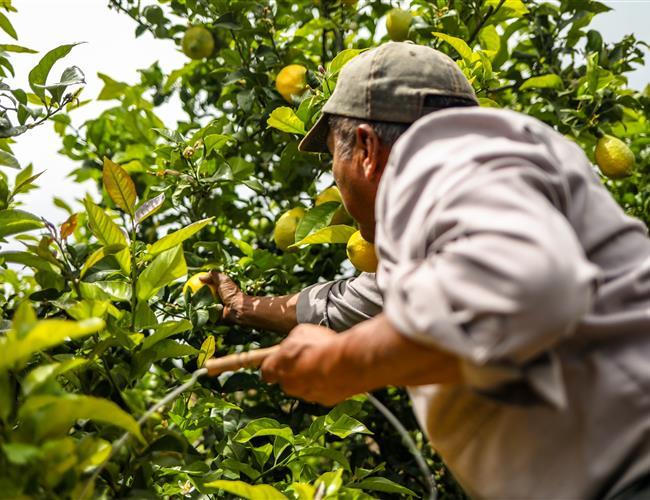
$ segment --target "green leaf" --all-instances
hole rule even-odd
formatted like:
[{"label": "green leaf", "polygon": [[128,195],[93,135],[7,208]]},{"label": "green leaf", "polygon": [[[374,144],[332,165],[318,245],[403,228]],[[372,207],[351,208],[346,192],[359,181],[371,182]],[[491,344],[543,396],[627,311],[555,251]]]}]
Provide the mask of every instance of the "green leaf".
[{"label": "green leaf", "polygon": [[20,164],[16,158],[11,154],[4,150],[0,150],[0,166],[6,166],[12,168],[20,169],[21,168]]},{"label": "green leaf", "polygon": [[441,40],[446,42],[454,48],[465,62],[470,63],[472,59],[473,51],[467,44],[464,40],[439,32],[433,32],[432,34]]},{"label": "green leaf", "polygon": [[299,454],[301,457],[305,456],[309,456],[324,457],[332,460],[338,463],[347,471],[351,471],[350,465],[343,452],[332,448],[327,448],[320,446],[309,446],[311,447],[304,448],[299,451]]},{"label": "green leaf", "polygon": [[165,199],[165,194],[161,192],[161,194],[151,199],[146,201],[136,210],[135,215],[135,223],[139,224],[146,219],[157,212],[161,208],[164,203]]},{"label": "green leaf", "polygon": [[148,253],[152,255],[157,255],[178,245],[191,237],[212,221],[214,217],[200,220],[189,225],[179,230],[165,236],[152,245],[148,247]]},{"label": "green leaf", "polygon": [[216,344],[214,336],[208,336],[203,342],[201,346],[200,351],[197,358],[197,368],[202,368],[206,361],[214,355],[216,347]]},{"label": "green leaf", "polygon": [[10,36],[16,40],[18,40],[17,34],[12,24],[9,20],[4,14],[0,12],[0,29],[1,29]]},{"label": "green leaf", "polygon": [[24,337],[18,338],[15,332],[11,332],[5,337],[0,337],[0,371],[8,368],[37,352],[42,351],[62,343],[69,339],[79,338],[93,334],[104,328],[104,321],[98,318],[95,318],[79,322],[53,319],[39,321]]},{"label": "green leaf", "polygon": [[225,146],[229,142],[233,140],[231,136],[219,134],[211,134],[206,136],[203,140],[206,150],[207,154],[215,150],[219,150]]},{"label": "green leaf", "polygon": [[137,284],[137,296],[140,301],[147,301],[152,297],[163,287],[177,279],[187,275],[187,268],[181,244],[177,246],[161,253],[151,262],[139,276]]},{"label": "green leaf", "polygon": [[145,338],[142,345],[142,349],[148,349],[160,341],[172,336],[192,329],[192,323],[186,319],[178,321],[170,321],[159,324],[154,327],[155,333]]},{"label": "green leaf", "polygon": [[0,44],[0,51],[10,52],[17,53],[25,53],[34,54],[38,52],[38,51],[23,46],[11,44]]},{"label": "green leaf", "polygon": [[521,85],[519,89],[524,90],[532,88],[555,88],[553,89],[563,88],[563,83],[561,77],[556,74],[548,74],[546,75],[538,76],[530,78]]},{"label": "green leaf", "polygon": [[24,379],[21,386],[22,390],[24,396],[29,396],[45,384],[47,381],[71,371],[76,370],[83,366],[87,366],[91,361],[81,358],[72,358],[60,363],[56,363],[41,365],[32,370]]},{"label": "green leaf", "polygon": [[296,500],[314,500],[316,489],[311,485],[307,483],[300,483],[294,482],[289,486],[288,490],[293,491],[296,496]]},{"label": "green leaf", "polygon": [[314,484],[317,490],[320,488],[324,488],[323,495],[323,499],[331,495],[336,495],[342,485],[342,479],[343,469],[339,469],[331,472],[326,472],[319,477]]},{"label": "green leaf", "polygon": [[67,433],[68,429],[78,420],[90,420],[120,427],[133,435],[144,444],[145,442],[136,420],[114,403],[108,400],[84,395],[69,394],[64,396],[52,396],[48,395],[36,396],[27,399],[19,411],[20,421],[27,420],[36,440],[53,437],[57,437]]},{"label": "green leaf", "polygon": [[241,481],[217,480],[203,484],[206,487],[224,491],[249,500],[286,500],[287,497],[272,486],[264,484],[254,486]]},{"label": "green leaf", "polygon": [[280,437],[286,440],[290,443],[294,443],[294,438],[293,433],[290,427],[286,425],[282,425],[274,419],[268,418],[261,418],[249,422],[244,428],[240,429],[233,439],[233,441],[240,443],[248,443],[251,439],[262,436],[275,436]]},{"label": "green leaf", "polygon": [[302,135],[306,134],[304,123],[300,119],[290,107],[283,106],[275,109],[268,118],[267,123],[269,127],[275,128],[281,131],[291,133]]},{"label": "green leaf", "polygon": [[37,255],[28,252],[20,251],[6,251],[4,252],[0,252],[0,261],[8,262],[30,267],[34,269],[49,272],[57,272],[57,269],[47,260]]},{"label": "green leaf", "polygon": [[347,63],[366,49],[345,49],[337,54],[331,62],[327,66],[327,70],[332,76],[338,74],[340,71]]},{"label": "green leaf", "polygon": [[20,210],[7,209],[5,210],[0,210],[0,238],[4,238],[6,236],[42,228],[43,224],[41,220],[33,214]]},{"label": "green leaf", "polygon": [[372,434],[372,432],[368,430],[364,424],[350,416],[344,414],[332,424],[326,426],[327,431],[331,434],[335,435],[342,439],[344,439],[353,434]]},{"label": "green leaf", "polygon": [[12,464],[22,466],[41,458],[42,455],[40,447],[25,443],[2,443],[1,447],[8,461]]},{"label": "green leaf", "polygon": [[[104,252],[106,247],[101,247],[90,255],[86,260],[82,267],[80,271],[80,278],[83,278],[87,271],[99,262],[108,255]],[[125,248],[122,245],[121,248]]]},{"label": "green leaf", "polygon": [[348,239],[358,230],[352,226],[342,225],[335,225],[326,227],[317,231],[303,239],[293,244],[288,248],[293,248],[306,245],[334,243],[347,243]]},{"label": "green leaf", "polygon": [[30,72],[29,75],[29,82],[32,90],[44,103],[45,99],[45,90],[42,86],[46,84],[47,78],[54,64],[59,60],[69,54],[69,53],[78,43],[70,44],[62,45],[48,52]]},{"label": "green leaf", "polygon": [[133,217],[135,214],[135,206],[137,195],[135,186],[129,174],[121,167],[109,159],[105,157],[103,167],[103,183],[109,195],[115,204],[125,212],[129,214]]},{"label": "green leaf", "polygon": [[305,238],[309,235],[329,225],[336,211],[341,207],[341,203],[335,201],[323,203],[307,211],[298,224],[295,234],[295,240],[299,241]]},{"label": "green leaf", "polygon": [[87,196],[85,203],[88,217],[89,227],[94,236],[98,239],[101,244],[105,246],[120,245],[126,248],[118,253],[115,256],[124,272],[130,274],[131,265],[127,239],[118,226],[100,207],[96,205]]},{"label": "green leaf", "polygon": [[418,495],[411,490],[384,477],[369,477],[357,483],[348,486],[365,490],[377,491],[385,493],[392,493],[402,495],[412,496],[414,497]]}]

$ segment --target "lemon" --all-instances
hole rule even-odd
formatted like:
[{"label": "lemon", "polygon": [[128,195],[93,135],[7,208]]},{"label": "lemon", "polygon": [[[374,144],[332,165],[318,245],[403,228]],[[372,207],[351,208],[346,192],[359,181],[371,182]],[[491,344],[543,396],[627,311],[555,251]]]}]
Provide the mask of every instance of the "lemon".
[{"label": "lemon", "polygon": [[335,212],[331,220],[331,225],[345,224],[351,222],[351,218],[343,205],[341,194],[337,186],[332,186],[318,194],[315,200],[315,206],[317,206],[327,202],[336,202],[341,203],[341,207]]},{"label": "lemon", "polygon": [[292,65],[285,66],[278,74],[275,81],[275,86],[278,91],[287,102],[292,103],[294,98],[302,95],[307,90],[306,77],[307,70],[304,66],[296,64],[290,64]]},{"label": "lemon", "polygon": [[296,207],[289,210],[280,216],[275,224],[274,233],[274,240],[278,248],[284,251],[295,242],[295,232],[298,225],[305,213],[304,207]]},{"label": "lemon", "polygon": [[395,8],[388,12],[386,22],[386,29],[391,40],[396,41],[403,41],[407,39],[410,26],[412,19],[412,15],[408,12],[401,9]]},{"label": "lemon", "polygon": [[209,56],[213,53],[215,45],[214,39],[210,31],[204,27],[200,26],[189,27],[185,34],[182,41],[182,49],[184,54],[194,60],[202,59]]},{"label": "lemon", "polygon": [[366,241],[362,236],[360,231],[358,231],[352,235],[348,241],[346,251],[348,257],[357,270],[364,272],[375,272],[378,265],[378,260],[375,251],[374,245]]},{"label": "lemon", "polygon": [[611,178],[621,178],[631,174],[634,166],[635,158],[633,153],[624,141],[609,135],[605,135],[598,140],[595,150],[595,158],[598,166],[604,175]]},{"label": "lemon", "polygon": [[188,289],[190,290],[192,295],[194,295],[204,286],[209,286],[210,289],[214,298],[218,298],[217,288],[213,285],[207,285],[202,282],[200,278],[207,278],[210,274],[207,272],[200,272],[190,277],[183,287],[183,295],[185,295]]}]

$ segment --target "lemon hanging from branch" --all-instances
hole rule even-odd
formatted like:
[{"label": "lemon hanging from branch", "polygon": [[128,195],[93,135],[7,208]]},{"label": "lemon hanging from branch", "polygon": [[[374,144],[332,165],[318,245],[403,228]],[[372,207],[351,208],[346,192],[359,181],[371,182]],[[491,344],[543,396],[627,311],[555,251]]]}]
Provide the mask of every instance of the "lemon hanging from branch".
[{"label": "lemon hanging from branch", "polygon": [[398,8],[394,8],[388,12],[386,20],[386,28],[389,36],[392,41],[403,41],[407,39],[412,19],[412,15],[408,12]]},{"label": "lemon hanging from branch", "polygon": [[632,173],[635,161],[634,155],[626,143],[619,139],[610,135],[604,135],[598,141],[595,150],[595,159],[598,166],[603,174],[612,179],[616,179],[628,176]]},{"label": "lemon hanging from branch", "polygon": [[277,90],[288,103],[293,103],[294,99],[301,96],[308,89],[306,78],[307,70],[304,66],[296,64],[290,64],[292,65],[285,66],[278,74],[275,81],[275,85]]},{"label": "lemon hanging from branch", "polygon": [[275,225],[274,232],[274,240],[278,248],[284,251],[295,242],[295,233],[298,225],[305,213],[304,207],[295,207],[286,212],[279,217]]},{"label": "lemon hanging from branch", "polygon": [[185,34],[182,41],[182,49],[184,54],[193,60],[197,60],[209,57],[213,53],[215,46],[215,41],[210,31],[204,27],[200,26],[189,27]]},{"label": "lemon hanging from branch", "polygon": [[378,260],[375,251],[374,245],[363,238],[360,231],[358,231],[352,235],[348,241],[346,249],[347,255],[350,260],[357,270],[364,272],[375,272],[378,265]]}]

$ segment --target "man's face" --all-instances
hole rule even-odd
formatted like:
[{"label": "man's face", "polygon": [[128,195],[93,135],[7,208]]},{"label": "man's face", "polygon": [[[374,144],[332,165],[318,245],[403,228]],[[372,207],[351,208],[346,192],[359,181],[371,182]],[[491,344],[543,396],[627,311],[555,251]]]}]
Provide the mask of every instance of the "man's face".
[{"label": "man's face", "polygon": [[374,242],[375,230],[375,201],[380,179],[391,149],[382,145],[371,127],[363,125],[357,128],[352,154],[346,157],[340,154],[341,150],[338,144],[337,134],[330,129],[327,141],[328,148],[333,157],[333,175],[342,197],[346,209],[353,218],[358,222],[362,236],[369,242]]}]

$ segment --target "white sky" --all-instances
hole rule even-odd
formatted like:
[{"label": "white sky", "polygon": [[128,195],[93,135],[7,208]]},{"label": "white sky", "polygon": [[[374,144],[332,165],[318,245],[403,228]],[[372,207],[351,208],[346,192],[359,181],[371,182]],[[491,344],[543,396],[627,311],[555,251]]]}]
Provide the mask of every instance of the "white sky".
[{"label": "white sky", "polygon": [[[70,65],[77,65],[85,72],[87,84],[83,95],[85,99],[97,97],[103,83],[97,76],[98,72],[106,73],[116,80],[132,83],[138,80],[137,69],[147,67],[157,60],[166,72],[179,67],[186,63],[186,58],[176,48],[172,42],[157,40],[146,34],[137,39],[134,36],[134,22],[125,15],[108,9],[106,0],[16,0],[15,4],[20,12],[10,17],[19,35],[19,43],[42,53],[61,44],[83,41],[88,43],[74,48],[70,55],[56,66],[51,75],[57,79],[63,68]],[[23,197],[24,208],[59,224],[66,218],[65,212],[53,205],[52,197],[57,196],[71,203],[82,198],[92,185],[77,185],[65,177],[74,166],[72,161],[58,154],[60,140],[54,132],[51,124],[46,124],[19,138],[14,150],[17,157],[23,165],[33,162],[35,171],[47,170],[38,182],[40,188]],[[606,41],[616,41],[629,32],[650,42],[650,0],[615,0],[607,2],[615,10],[596,17],[592,27],[601,31]],[[72,113],[73,120],[76,125],[95,116],[116,102],[93,102]],[[16,54],[12,61],[18,75],[23,77],[22,86],[27,89],[26,76],[41,56]],[[650,81],[650,63],[630,77],[630,86],[641,89]],[[156,111],[168,126],[173,126],[180,109],[177,103],[160,108]],[[11,43],[8,38],[4,33],[0,33],[0,43]]]}]

